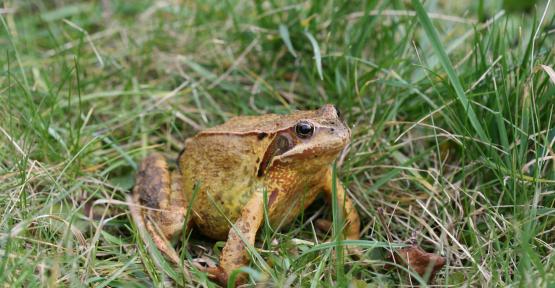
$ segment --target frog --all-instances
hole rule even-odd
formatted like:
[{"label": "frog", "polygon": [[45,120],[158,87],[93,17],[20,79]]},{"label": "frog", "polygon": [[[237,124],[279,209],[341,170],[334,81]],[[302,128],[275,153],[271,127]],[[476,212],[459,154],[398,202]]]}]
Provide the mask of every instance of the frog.
[{"label": "frog", "polygon": [[174,263],[180,263],[180,258],[171,243],[186,229],[191,228],[212,239],[226,241],[216,267],[201,268],[223,286],[233,271],[250,263],[248,248],[254,246],[257,233],[264,223],[269,223],[270,227],[278,229],[292,222],[321,194],[328,202],[337,201],[344,219],[343,234],[346,240],[359,240],[360,220],[353,202],[336,176],[333,167],[335,161],[350,141],[351,132],[335,105],[327,104],[315,110],[301,110],[286,114],[267,114],[255,116],[234,116],[223,124],[206,129],[187,139],[176,161],[176,169],[170,171],[167,160],[159,153],[150,154],[140,164],[130,199],[131,215],[137,226],[143,226],[157,248]]}]

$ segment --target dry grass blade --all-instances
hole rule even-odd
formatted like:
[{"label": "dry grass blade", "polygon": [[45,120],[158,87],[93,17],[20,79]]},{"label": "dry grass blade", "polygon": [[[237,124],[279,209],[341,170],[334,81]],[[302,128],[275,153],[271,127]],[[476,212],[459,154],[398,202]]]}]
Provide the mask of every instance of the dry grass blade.
[{"label": "dry grass blade", "polygon": [[548,75],[553,84],[555,84],[555,71],[550,66],[544,65],[543,64],[539,66],[548,74]]}]

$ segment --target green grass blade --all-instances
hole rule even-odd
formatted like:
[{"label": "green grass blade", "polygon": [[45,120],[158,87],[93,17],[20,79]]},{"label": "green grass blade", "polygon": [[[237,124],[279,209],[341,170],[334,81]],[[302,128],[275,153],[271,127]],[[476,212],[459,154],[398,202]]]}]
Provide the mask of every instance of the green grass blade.
[{"label": "green grass blade", "polygon": [[311,33],[307,31],[304,32],[306,36],[309,40],[312,46],[314,55],[314,59],[316,64],[316,66],[320,80],[323,80],[323,72],[322,65],[320,48],[317,41]]},{"label": "green grass blade", "polygon": [[343,246],[341,244],[343,240],[343,235],[344,217],[342,209],[344,203],[338,203],[337,192],[337,188],[336,166],[335,163],[332,167],[332,215],[333,219],[332,226],[333,236],[335,247],[335,254],[336,274],[338,285],[345,285],[345,277],[344,264],[345,258]]},{"label": "green grass blade", "polygon": [[485,132],[475,112],[466,96],[463,88],[451,62],[448,57],[444,48],[440,41],[438,34],[431,21],[427,13],[419,0],[412,0],[412,3],[415,8],[416,14],[423,28],[431,43],[432,48],[437,55],[452,84],[458,99],[464,108],[471,123],[479,138],[483,141],[489,142]]},{"label": "green grass blade", "polygon": [[279,27],[279,33],[289,52],[296,58],[297,56],[296,52],[293,46],[290,38],[289,31],[286,25],[282,24],[280,24]]}]

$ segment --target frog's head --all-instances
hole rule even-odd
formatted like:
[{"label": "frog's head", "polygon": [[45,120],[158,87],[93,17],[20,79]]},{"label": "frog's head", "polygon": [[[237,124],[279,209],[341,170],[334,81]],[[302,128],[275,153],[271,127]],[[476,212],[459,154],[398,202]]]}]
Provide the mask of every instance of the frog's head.
[{"label": "frog's head", "polygon": [[300,158],[306,160],[330,155],[335,157],[348,143],[350,139],[350,130],[342,119],[339,111],[335,106],[327,104],[315,111],[310,111],[313,113],[307,113],[306,118],[299,119],[289,130],[280,136],[289,137],[290,145],[290,149],[282,154],[280,158]]},{"label": "frog's head", "polygon": [[274,163],[305,167],[309,170],[326,167],[333,162],[343,148],[349,143],[351,132],[342,119],[339,111],[335,106],[327,104],[317,110],[311,111],[303,111],[287,116],[288,125],[276,133],[264,156],[259,174],[264,173],[264,168],[268,168]]}]

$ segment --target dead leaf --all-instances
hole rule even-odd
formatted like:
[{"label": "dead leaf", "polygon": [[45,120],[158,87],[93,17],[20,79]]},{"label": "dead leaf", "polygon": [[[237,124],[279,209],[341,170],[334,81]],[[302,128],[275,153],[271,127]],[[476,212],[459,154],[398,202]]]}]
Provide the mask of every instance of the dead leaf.
[{"label": "dead leaf", "polygon": [[[422,277],[424,277],[429,273],[428,283],[431,283],[434,279],[437,272],[442,269],[446,262],[446,258],[435,254],[426,252],[417,245],[413,244],[411,246],[399,249],[394,252],[394,259],[397,264],[407,267],[409,270],[413,271]],[[386,265],[385,269],[390,269],[394,267],[393,265]]]}]

